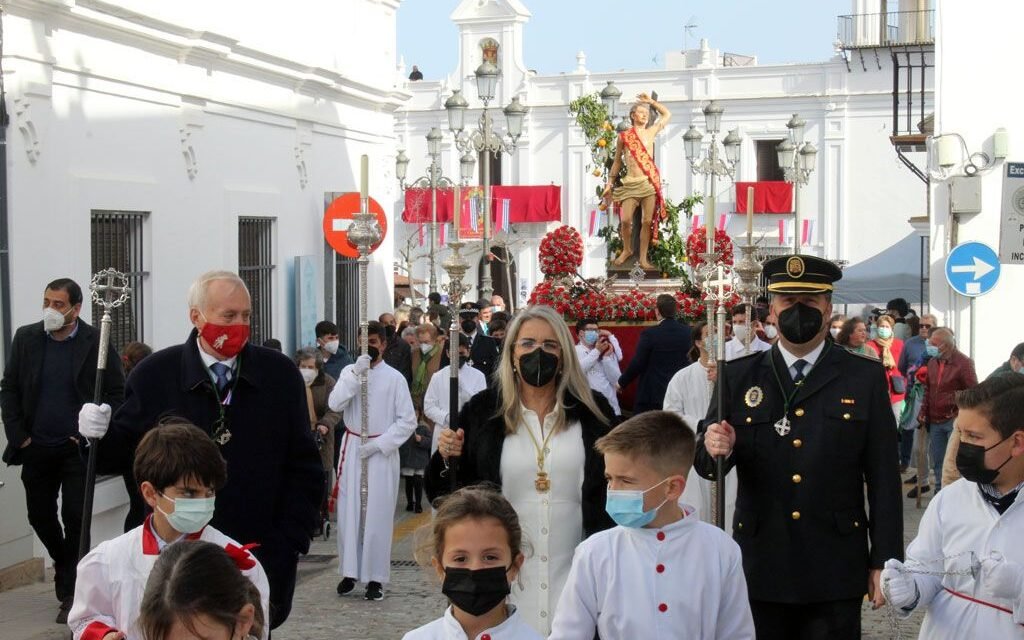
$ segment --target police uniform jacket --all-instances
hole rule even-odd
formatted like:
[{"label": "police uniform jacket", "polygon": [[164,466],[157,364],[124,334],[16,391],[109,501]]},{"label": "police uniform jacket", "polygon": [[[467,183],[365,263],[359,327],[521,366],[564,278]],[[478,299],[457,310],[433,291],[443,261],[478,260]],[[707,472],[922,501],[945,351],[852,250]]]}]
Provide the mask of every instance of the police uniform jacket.
[{"label": "police uniform jacket", "polygon": [[[866,593],[869,568],[880,569],[887,558],[903,558],[901,485],[898,470],[896,430],[884,370],[878,361],[849,352],[829,341],[803,381],[795,386],[778,346],[729,363],[723,380],[724,418],[735,428],[737,439],[725,469],[737,468],[738,486],[733,533],[740,547],[751,600],[782,603],[810,603],[860,598]],[[704,478],[715,478],[715,463],[704,447],[703,435],[706,425],[717,420],[717,394],[712,400],[707,420],[699,431],[695,467]],[[792,425],[788,435],[779,435],[774,424],[783,417],[785,397],[793,394],[788,413]]]}]

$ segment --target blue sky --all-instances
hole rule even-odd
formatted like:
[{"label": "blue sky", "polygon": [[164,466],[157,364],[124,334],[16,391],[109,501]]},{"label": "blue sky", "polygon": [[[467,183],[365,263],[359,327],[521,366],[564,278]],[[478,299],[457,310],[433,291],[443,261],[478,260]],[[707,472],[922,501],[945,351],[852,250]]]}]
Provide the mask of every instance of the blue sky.
[{"label": "blue sky", "polygon": [[[683,0],[650,0],[643,2],[600,0],[522,0],[533,16],[523,28],[526,66],[545,75],[574,70],[577,50],[587,53],[587,68],[594,72],[663,68],[665,51],[683,49],[685,24],[696,24],[687,37],[689,49],[695,47],[700,37],[708,38],[712,47],[727,52],[758,56],[760,63],[825,61],[831,56],[838,15],[851,13],[851,0]],[[398,53],[404,56],[408,70],[416,63],[429,81],[453,70],[457,60],[457,31],[449,16],[459,0],[403,0],[398,11]]]}]

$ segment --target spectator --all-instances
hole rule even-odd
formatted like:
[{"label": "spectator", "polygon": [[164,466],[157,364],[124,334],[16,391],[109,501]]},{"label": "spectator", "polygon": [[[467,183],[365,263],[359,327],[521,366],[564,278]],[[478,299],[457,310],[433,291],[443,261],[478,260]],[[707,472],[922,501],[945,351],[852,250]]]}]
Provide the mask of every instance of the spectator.
[{"label": "spectator", "polygon": [[409,304],[401,303],[395,307],[394,316],[395,320],[400,328],[403,324],[407,325],[410,324],[410,317],[412,308]]},{"label": "spectator", "polygon": [[634,356],[618,382],[620,388],[626,388],[635,378],[640,377],[633,409],[635,414],[650,410],[660,410],[669,381],[681,369],[689,363],[687,355],[692,345],[690,329],[676,320],[678,303],[673,295],[663,294],[657,297],[657,316],[660,320],[659,325],[644,330],[640,335]]},{"label": "spectator", "polygon": [[911,334],[910,338],[904,341],[903,351],[899,359],[898,366],[901,373],[908,381],[912,379],[925,354],[928,335],[929,331],[936,325],[934,316],[927,314],[920,317],[914,316],[909,317],[906,322]]},{"label": "spectator", "polygon": [[505,303],[502,296],[498,294],[492,294],[490,302],[493,313],[504,312],[506,309]]},{"label": "spectator", "polygon": [[764,312],[759,312],[759,315],[763,315],[761,322],[761,328],[756,330],[756,337],[762,341],[770,345],[774,345],[778,340],[779,333],[776,319],[774,315],[770,314],[764,315]]},{"label": "spectator", "polygon": [[524,588],[512,594],[523,620],[544,636],[549,634],[553,613],[571,564],[574,549],[586,536],[613,525],[606,511],[606,482],[602,458],[593,447],[597,439],[606,433],[613,418],[611,409],[602,395],[592,391],[578,361],[569,331],[562,317],[548,306],[531,306],[517,314],[508,330],[508,346],[501,355],[493,386],[473,397],[460,413],[461,428],[455,433],[445,429],[440,435],[438,453],[433,456],[427,472],[427,493],[432,499],[449,491],[448,479],[442,475],[450,458],[460,457],[457,479],[461,487],[485,481],[496,483],[519,515],[526,537],[541,552],[527,559],[522,571]]},{"label": "spectator", "polygon": [[615,414],[621,415],[616,388],[621,372],[611,344],[607,336],[601,336],[597,319],[579,319],[576,326],[578,342],[575,348],[582,369],[587,377],[591,389],[600,393],[607,399]]},{"label": "spectator", "polygon": [[490,328],[490,332],[489,337],[493,338],[496,342],[500,351],[502,349],[504,340],[506,333],[507,322],[502,318],[493,316],[489,326]]},{"label": "spectator", "polygon": [[[973,361],[957,349],[952,331],[941,327],[933,330],[928,340],[927,353],[931,357],[926,366],[926,391],[923,398],[919,421],[926,425],[929,431],[929,451],[934,469],[936,493],[945,485],[943,478],[943,462],[947,455],[947,447],[957,414],[956,392],[976,386],[978,382]],[[954,458],[957,441],[952,445]],[[926,479],[922,479],[922,485],[927,485]]]},{"label": "spectator", "polygon": [[[82,442],[74,427],[75,417],[84,403],[94,400],[100,332],[80,319],[83,297],[81,287],[71,279],[61,278],[48,283],[43,292],[41,321],[18,328],[12,342],[0,386],[0,406],[7,442],[2,460],[9,465],[23,465],[21,477],[25,492],[28,521],[52,560],[55,572],[55,592],[60,605],[56,622],[66,624],[74,596],[85,483]],[[103,383],[103,412],[107,416],[122,403],[124,391],[124,380],[120,358],[112,346],[108,346]],[[62,495],[58,520],[58,494]]]},{"label": "spectator", "polygon": [[492,309],[489,303],[489,300],[481,300],[477,305],[477,309],[479,310],[478,325],[485,335],[490,335],[489,324],[491,320],[492,313]]},{"label": "spectator", "polygon": [[[436,452],[441,431],[449,427],[451,374],[450,365],[438,370],[431,379],[424,397],[423,408],[424,415],[433,423],[431,456]],[[475,395],[487,387],[486,377],[469,363],[470,351],[470,342],[467,336],[459,335],[458,387],[459,409]]]},{"label": "spectator", "polygon": [[200,427],[220,445],[231,475],[219,495],[212,525],[236,540],[260,543],[254,552],[266,571],[270,584],[270,628],[283,624],[290,612],[299,555],[308,551],[311,533],[317,520],[323,483],[323,470],[310,430],[309,415],[302,378],[289,357],[248,343],[251,298],[245,284],[236,273],[215,270],[198,277],[188,294],[189,318],[194,327],[184,343],[155,352],[135,369],[126,387],[124,403],[111,418],[91,402],[84,405],[79,415],[79,432],[88,437],[104,437],[99,449],[100,465],[122,473],[140,439],[166,415],[176,415]]},{"label": "spectator", "polygon": [[440,293],[436,292],[429,292],[428,299],[429,303],[427,312],[431,316],[436,316],[439,320],[433,323],[444,331],[448,331],[452,321],[452,316],[449,307],[441,303],[442,299]]},{"label": "spectator", "polygon": [[317,347],[324,362],[324,372],[336,380],[342,369],[355,361],[340,340],[340,335],[337,326],[332,322],[325,320],[318,323],[315,327],[315,332]]},{"label": "spectator", "polygon": [[[770,349],[772,345],[760,339],[756,333],[752,334],[750,332],[757,332],[761,325],[758,309],[753,309],[751,314],[752,326],[747,327],[747,304],[739,304],[732,309],[732,338],[726,343],[725,350],[726,360],[731,361],[739,357]],[[744,342],[750,334],[750,348],[747,352]]]},{"label": "spectator", "polygon": [[415,327],[420,325],[423,320],[424,314],[423,310],[418,307],[412,307],[409,311],[408,320],[410,325]]},{"label": "spectator", "polygon": [[898,368],[897,364],[902,354],[903,342],[894,336],[895,320],[887,315],[881,315],[878,320],[878,336],[867,343],[880,360],[885,368],[889,384],[889,391],[890,401],[897,423],[899,422],[907,387],[906,380]]},{"label": "spectator", "polygon": [[[127,532],[134,528],[135,523],[142,521],[145,515],[146,505],[139,491],[138,482],[133,478],[131,466],[122,475],[129,501],[129,508],[125,518],[123,531]],[[130,342],[122,349],[122,360],[125,378],[127,378],[131,371],[146,357],[152,354],[152,348],[141,342]]]},{"label": "spectator", "polygon": [[383,359],[389,366],[398,371],[406,378],[408,384],[412,384],[411,343],[398,334],[396,318],[393,314],[385,312],[379,316],[378,322],[383,326],[386,345],[383,350]]},{"label": "spectator", "polygon": [[842,314],[834,314],[830,320],[830,335],[834,342],[838,337],[844,323],[848,318]]},{"label": "spectator", "polygon": [[467,302],[461,306],[459,313],[461,330],[463,334],[469,337],[471,345],[470,354],[472,365],[487,376],[493,371],[498,359],[499,351],[497,341],[486,335],[479,328],[478,319],[479,311],[473,303]]},{"label": "spectator", "polygon": [[412,70],[408,77],[409,81],[419,81],[423,80],[423,73],[419,70],[417,65],[413,65]]},{"label": "spectator", "polygon": [[868,337],[868,332],[865,321],[859,317],[853,317],[846,320],[836,339],[836,343],[841,346],[854,353],[875,357],[875,352],[867,345]]},{"label": "spectator", "polygon": [[405,326],[400,333],[401,339],[409,345],[411,351],[410,356],[413,354],[412,350],[418,348],[419,342],[417,338],[417,327],[411,326]]},{"label": "spectator", "polygon": [[988,379],[1001,375],[1014,374],[1024,374],[1024,341],[1015,346],[1010,355],[1008,361],[1003,364],[989,375]]},{"label": "spectator", "polygon": [[323,361],[316,349],[302,349],[296,353],[295,360],[308,390],[312,413],[314,436],[318,448],[325,475],[324,488],[320,510],[320,520],[313,532],[314,537],[321,536],[328,516],[328,500],[335,474],[334,457],[336,430],[341,420],[341,415],[329,409],[328,399],[336,384],[336,380],[324,371]]},{"label": "spectator", "polygon": [[141,342],[129,342],[122,350],[122,356],[121,356],[124,372],[126,378],[138,363],[153,352],[152,348]]},{"label": "spectator", "polygon": [[281,341],[275,338],[269,338],[264,340],[261,346],[274,350],[281,353],[283,348]]},{"label": "spectator", "polygon": [[909,339],[913,335],[906,323],[906,318],[910,315],[911,311],[909,305],[905,299],[901,298],[897,298],[889,301],[886,307],[886,315],[890,316],[894,322],[893,327],[894,337],[902,341]]}]

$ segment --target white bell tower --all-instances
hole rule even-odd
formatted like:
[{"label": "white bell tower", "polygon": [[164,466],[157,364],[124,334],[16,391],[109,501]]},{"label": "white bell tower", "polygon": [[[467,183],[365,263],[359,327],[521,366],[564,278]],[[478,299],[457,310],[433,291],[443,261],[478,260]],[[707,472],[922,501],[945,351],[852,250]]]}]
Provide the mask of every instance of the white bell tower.
[{"label": "white bell tower", "polygon": [[461,86],[463,93],[473,106],[477,105],[476,87],[474,71],[486,58],[502,71],[491,106],[501,107],[510,101],[511,97],[520,93],[524,87],[524,80],[528,72],[523,61],[523,27],[532,15],[520,0],[463,0],[449,17],[459,28],[459,62],[454,74],[455,82]]}]

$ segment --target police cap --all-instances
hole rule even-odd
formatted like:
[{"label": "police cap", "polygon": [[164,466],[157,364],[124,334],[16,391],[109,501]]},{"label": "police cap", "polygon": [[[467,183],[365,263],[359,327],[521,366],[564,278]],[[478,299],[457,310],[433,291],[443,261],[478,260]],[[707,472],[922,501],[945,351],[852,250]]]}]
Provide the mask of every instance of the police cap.
[{"label": "police cap", "polygon": [[763,272],[767,282],[767,289],[770,293],[783,294],[806,293],[829,293],[833,291],[833,283],[842,278],[842,272],[836,264],[826,259],[808,255],[786,255],[773,258],[764,263]]}]

